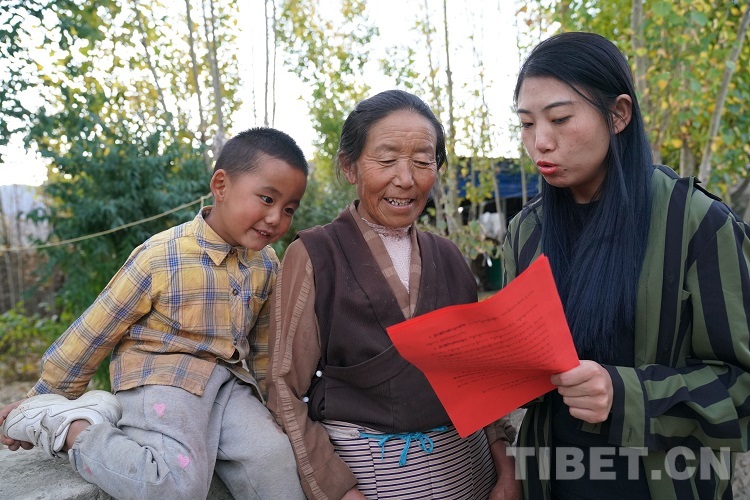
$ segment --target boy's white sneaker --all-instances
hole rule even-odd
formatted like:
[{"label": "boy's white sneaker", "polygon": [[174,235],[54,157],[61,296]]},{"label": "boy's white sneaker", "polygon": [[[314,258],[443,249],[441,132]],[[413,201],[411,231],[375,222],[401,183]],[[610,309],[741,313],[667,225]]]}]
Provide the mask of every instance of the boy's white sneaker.
[{"label": "boy's white sneaker", "polygon": [[71,422],[78,420],[86,420],[93,425],[105,422],[116,424],[121,417],[122,412],[120,404],[114,395],[105,391],[95,390],[86,393],[73,401],[55,394],[36,395],[26,400],[8,414],[3,426],[3,434],[12,439],[29,442],[38,447],[42,447],[50,456],[57,457],[64,444]]}]

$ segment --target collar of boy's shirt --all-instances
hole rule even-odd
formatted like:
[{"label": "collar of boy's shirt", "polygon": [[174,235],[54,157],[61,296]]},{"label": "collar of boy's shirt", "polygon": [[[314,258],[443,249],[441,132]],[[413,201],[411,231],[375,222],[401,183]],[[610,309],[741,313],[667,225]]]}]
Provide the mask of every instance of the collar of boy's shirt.
[{"label": "collar of boy's shirt", "polygon": [[196,216],[195,221],[195,234],[198,245],[200,246],[217,266],[221,264],[229,254],[236,254],[245,267],[249,267],[249,260],[247,254],[251,251],[242,247],[233,247],[224,241],[206,222],[204,217],[209,213],[212,207],[208,206],[202,209]]}]

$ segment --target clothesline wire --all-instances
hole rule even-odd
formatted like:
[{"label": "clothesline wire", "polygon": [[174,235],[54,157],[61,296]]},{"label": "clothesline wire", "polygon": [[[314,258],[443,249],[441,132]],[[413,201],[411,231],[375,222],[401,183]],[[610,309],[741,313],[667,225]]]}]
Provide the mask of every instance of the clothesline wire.
[{"label": "clothesline wire", "polygon": [[212,197],[211,192],[197,199],[166,211],[159,214],[135,221],[127,223],[117,227],[91,234],[46,244],[24,247],[0,247],[0,254],[5,251],[10,252],[16,252],[36,250],[60,246],[78,242],[112,233],[120,230],[138,225],[154,220],[184,209],[196,204],[200,202],[202,210],[205,200]]}]

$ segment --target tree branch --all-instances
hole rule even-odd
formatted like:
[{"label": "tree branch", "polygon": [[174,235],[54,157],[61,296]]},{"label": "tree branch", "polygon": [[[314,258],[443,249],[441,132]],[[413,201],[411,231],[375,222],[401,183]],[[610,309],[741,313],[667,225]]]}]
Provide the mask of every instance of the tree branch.
[{"label": "tree branch", "polygon": [[170,128],[174,133],[174,125],[172,122],[172,115],[168,110],[162,89],[159,82],[159,78],[151,58],[151,51],[148,39],[147,28],[141,13],[141,8],[138,0],[133,0],[133,4],[135,9],[137,23],[141,36],[141,41],[145,51],[145,57],[148,68],[152,75],[157,93],[158,100],[161,105],[165,116],[165,120]]},{"label": "tree branch", "polygon": [[197,98],[199,118],[200,122],[199,126],[200,138],[200,143],[204,148],[203,152],[204,160],[207,169],[210,169],[211,164],[211,160],[205,147],[207,140],[206,134],[207,126],[203,106],[201,89],[199,79],[199,68],[194,47],[195,44],[193,30],[193,24],[191,14],[190,0],[185,0],[189,42],[189,52],[191,57],[193,84],[194,84]]}]

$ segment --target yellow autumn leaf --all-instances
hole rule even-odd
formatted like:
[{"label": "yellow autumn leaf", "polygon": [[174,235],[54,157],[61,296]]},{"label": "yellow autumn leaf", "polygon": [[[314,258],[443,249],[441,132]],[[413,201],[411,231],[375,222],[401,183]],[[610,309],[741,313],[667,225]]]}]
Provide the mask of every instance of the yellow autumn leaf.
[{"label": "yellow autumn leaf", "polygon": [[677,149],[681,148],[683,143],[681,139],[677,138],[670,140],[670,144],[673,148]]},{"label": "yellow autumn leaf", "polygon": [[668,108],[669,104],[666,100],[664,102],[663,100],[660,106],[661,110],[666,110]]},{"label": "yellow autumn leaf", "polygon": [[666,80],[661,80],[657,82],[657,87],[658,85],[659,90],[664,90],[666,87],[668,83]]}]

